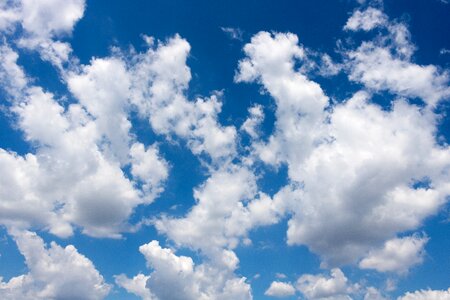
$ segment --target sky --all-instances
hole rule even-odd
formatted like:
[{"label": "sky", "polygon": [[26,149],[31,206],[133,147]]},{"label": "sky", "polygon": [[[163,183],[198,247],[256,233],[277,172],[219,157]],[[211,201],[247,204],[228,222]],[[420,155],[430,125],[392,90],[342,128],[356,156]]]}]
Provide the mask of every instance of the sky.
[{"label": "sky", "polygon": [[450,37],[450,3],[445,0],[280,0],[217,1],[143,0],[0,0],[0,299],[88,299],[213,300],[285,299],[450,300]]}]

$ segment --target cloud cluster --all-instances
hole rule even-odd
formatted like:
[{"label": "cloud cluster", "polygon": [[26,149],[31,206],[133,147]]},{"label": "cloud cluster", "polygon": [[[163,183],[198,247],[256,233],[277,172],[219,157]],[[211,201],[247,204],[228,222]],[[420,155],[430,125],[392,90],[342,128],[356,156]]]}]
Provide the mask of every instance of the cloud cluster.
[{"label": "cloud cluster", "polygon": [[[371,95],[365,91],[358,92],[351,98],[328,109],[331,104],[318,84],[309,80],[293,67],[295,62],[302,59],[302,48],[297,45],[297,37],[291,34],[271,34],[263,32],[254,36],[251,42],[244,47],[247,57],[240,62],[236,81],[259,82],[275,100],[277,106],[275,130],[267,141],[255,140],[253,144],[254,156],[266,163],[276,166],[283,163],[287,165],[289,177],[298,197],[287,206],[293,213],[287,234],[289,244],[303,244],[322,257],[325,263],[336,264],[355,262],[372,248],[393,237],[400,232],[417,228],[424,218],[435,213],[444,202],[449,191],[447,170],[450,160],[448,147],[438,145],[435,136],[435,127],[439,116],[434,114],[432,108],[435,102],[430,100],[430,107],[422,108],[409,103],[406,99],[394,99],[388,111],[370,101]],[[359,65],[349,64],[350,78]],[[428,95],[440,90],[433,87]],[[369,70],[373,70],[372,66],[363,64]],[[431,97],[437,101],[439,97]]]},{"label": "cloud cluster", "polygon": [[[2,183],[2,210],[1,221],[3,225],[23,227],[38,226],[60,236],[70,236],[73,231],[72,224],[80,226],[85,233],[94,236],[118,236],[120,231],[126,230],[126,221],[137,205],[151,202],[161,190],[161,184],[167,177],[167,163],[161,158],[154,146],[145,150],[143,145],[132,139],[129,131],[131,126],[125,113],[128,89],[126,77],[127,73],[122,69],[123,65],[115,60],[95,60],[79,74],[70,75],[67,84],[79,101],[64,107],[51,93],[31,84],[20,67],[16,65],[13,59],[7,59],[2,67],[2,75],[10,78],[12,88],[10,111],[17,116],[17,125],[23,132],[26,140],[35,146],[36,152],[20,155],[2,149],[0,163],[4,170],[14,170]],[[17,56],[9,46],[2,46],[2,57],[17,59]],[[127,164],[131,164],[134,178],[128,178],[120,168]],[[134,180],[145,181],[143,190],[136,189]],[[109,85],[117,87],[113,91]],[[135,162],[138,156],[142,159]]]},{"label": "cloud cluster", "polygon": [[[338,266],[349,264],[365,269],[402,274],[423,261],[427,236],[403,234],[419,229],[425,218],[437,213],[450,194],[450,150],[448,144],[438,144],[436,136],[439,117],[434,107],[450,96],[448,73],[433,65],[424,66],[413,63],[414,48],[406,24],[391,20],[379,9],[371,7],[355,11],[344,26],[345,32],[377,30],[377,36],[356,47],[342,50],[342,62],[336,65],[326,53],[320,57],[329,70],[321,75],[331,76],[342,70],[350,81],[360,84],[360,90],[344,101],[333,103],[318,83],[309,78],[302,65],[310,64],[307,52],[295,34],[259,32],[244,47],[244,57],[238,62],[235,83],[256,83],[275,101],[275,128],[266,139],[261,127],[264,118],[264,107],[258,103],[248,109],[249,115],[239,129],[221,124],[218,117],[222,109],[221,92],[214,91],[208,96],[189,100],[188,93],[191,72],[187,64],[191,44],[177,35],[163,42],[144,35],[148,47],[144,52],[114,50],[109,57],[93,58],[87,65],[80,65],[64,38],[71,34],[85,7],[84,0],[46,0],[38,3],[30,0],[12,0],[0,5],[0,32],[5,37],[0,46],[0,80],[7,99],[5,109],[31,149],[27,154],[0,149],[0,224],[7,227],[25,258],[30,273],[0,283],[0,295],[7,299],[76,299],[103,299],[110,289],[91,262],[72,246],[63,248],[53,243],[48,248],[39,237],[27,230],[33,227],[62,237],[68,237],[77,230],[94,237],[118,237],[134,228],[129,220],[137,206],[151,204],[163,191],[170,169],[157,144],[143,144],[133,133],[133,116],[147,122],[151,131],[169,142],[183,143],[205,167],[207,179],[192,190],[195,203],[184,216],[159,215],[146,217],[176,248],[163,248],[156,239],[140,247],[151,273],[128,278],[125,274],[116,275],[116,284],[143,299],[252,299],[251,288],[245,277],[238,275],[239,259],[234,251],[240,244],[251,245],[249,234],[257,227],[273,225],[288,217],[287,245],[304,245],[321,257],[323,268],[330,268],[330,275],[302,274],[294,284],[274,280],[265,292],[266,296],[285,297],[300,293],[307,299],[349,299],[356,294],[368,299],[385,299],[377,289],[350,282]],[[61,99],[32,81],[17,61],[22,48],[38,52],[43,60],[53,64],[69,93],[68,99]],[[272,196],[262,192],[257,180],[264,175],[260,168],[276,169],[287,166],[289,182]],[[415,291],[398,299],[445,299],[449,291]],[[201,262],[195,263],[191,257],[176,254],[177,248],[189,248],[197,253]],[[385,92],[389,106],[383,107],[372,101],[372,94]],[[251,141],[241,149],[239,143],[242,133]],[[230,28],[222,28],[226,33],[235,34]]]},{"label": "cloud cluster", "polygon": [[116,283],[126,289],[126,290],[139,296],[143,299],[167,299],[180,300],[184,299],[195,300],[207,300],[252,299],[250,286],[246,282],[244,277],[238,278],[232,273],[237,266],[237,259],[233,254],[229,254],[230,263],[228,268],[226,267],[219,268],[208,263],[204,263],[199,265],[195,265],[192,259],[186,256],[177,256],[172,249],[161,247],[158,241],[151,241],[150,243],[143,245],[139,248],[140,252],[146,257],[147,264],[153,271],[147,276],[139,274],[132,279],[130,279],[123,275],[116,276]]}]

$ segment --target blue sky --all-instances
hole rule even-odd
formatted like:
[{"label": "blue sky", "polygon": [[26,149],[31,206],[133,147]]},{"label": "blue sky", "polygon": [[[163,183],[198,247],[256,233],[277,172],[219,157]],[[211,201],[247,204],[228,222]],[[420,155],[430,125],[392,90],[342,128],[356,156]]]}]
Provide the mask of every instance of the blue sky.
[{"label": "blue sky", "polygon": [[0,5],[0,299],[144,299],[149,300],[206,299],[350,299],[383,300],[450,299],[450,209],[450,122],[449,115],[450,7],[446,0],[226,1],[173,1],[5,0]]}]

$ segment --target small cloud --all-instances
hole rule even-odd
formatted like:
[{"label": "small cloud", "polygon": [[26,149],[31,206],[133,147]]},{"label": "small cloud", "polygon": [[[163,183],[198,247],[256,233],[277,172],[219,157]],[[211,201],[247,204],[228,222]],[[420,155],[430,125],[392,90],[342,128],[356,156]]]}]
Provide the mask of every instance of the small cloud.
[{"label": "small cloud", "polygon": [[274,297],[280,297],[278,298],[293,296],[295,293],[295,288],[289,283],[275,281],[273,282],[272,282],[269,288],[265,291],[264,295]]},{"label": "small cloud", "polygon": [[450,49],[449,49],[444,48],[440,50],[440,54],[442,55],[446,55],[450,54]]},{"label": "small cloud", "polygon": [[240,28],[224,27],[220,27],[223,32],[230,38],[236,40],[242,41],[243,39],[243,32]]},{"label": "small cloud", "polygon": [[276,272],[275,277],[279,279],[284,279],[288,277],[284,274],[282,273],[281,273],[277,273]]}]

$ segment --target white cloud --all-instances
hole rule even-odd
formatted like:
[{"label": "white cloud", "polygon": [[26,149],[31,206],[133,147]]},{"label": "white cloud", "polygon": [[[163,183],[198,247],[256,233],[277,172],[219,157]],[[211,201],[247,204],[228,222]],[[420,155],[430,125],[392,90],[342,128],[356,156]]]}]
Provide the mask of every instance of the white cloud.
[{"label": "white cloud", "polygon": [[13,28],[16,22],[20,21],[20,13],[18,8],[17,5],[11,4],[13,3],[8,3],[8,1],[3,1],[0,5],[0,34],[2,31],[9,32],[10,32]]},{"label": "white cloud", "polygon": [[368,287],[364,296],[364,300],[387,300],[380,292],[380,291],[373,287]]},{"label": "white cloud", "polygon": [[[254,36],[251,42],[244,47],[247,57],[240,61],[236,81],[258,81],[274,99],[277,106],[275,129],[267,143],[253,142],[254,154],[266,163],[277,165],[284,163],[288,166],[290,197],[278,197],[285,207],[278,212],[292,212],[287,234],[289,245],[301,244],[320,255],[325,265],[355,263],[371,249],[377,248],[400,232],[417,228],[424,218],[435,213],[444,202],[449,192],[448,177],[445,170],[450,163],[450,149],[436,145],[435,126],[438,117],[427,109],[423,110],[400,99],[391,102],[391,109],[385,110],[370,102],[370,95],[364,92],[356,93],[350,100],[327,109],[329,103],[320,86],[294,70],[294,61],[302,58],[302,50],[297,44],[297,37],[291,34],[271,34],[263,32]],[[430,182],[429,187],[415,187],[414,182]]]},{"label": "white cloud", "polygon": [[21,253],[25,258],[25,262],[28,268],[29,272],[26,274],[11,278],[7,283],[0,280],[0,297],[3,299],[63,299],[102,299],[107,296],[110,290],[110,286],[104,282],[103,278],[95,268],[91,261],[84,256],[80,254],[74,246],[70,245],[63,248],[53,242],[47,248],[42,239],[35,234],[27,231],[13,231],[13,236],[18,246]]},{"label": "white cloud", "polygon": [[131,165],[131,174],[136,181],[140,181],[143,185],[142,189],[146,193],[150,200],[154,199],[163,190],[162,183],[168,178],[168,163],[162,159],[159,153],[158,148],[154,145],[145,149],[144,145],[140,143],[134,143],[130,149]]},{"label": "white cloud", "polygon": [[313,299],[346,300],[351,299],[349,295],[350,294],[357,290],[357,285],[351,285],[346,277],[340,269],[332,269],[330,277],[322,275],[303,275],[298,279],[297,284],[297,289],[302,292],[307,299]]},{"label": "white cloud", "polygon": [[190,46],[188,42],[177,35],[169,40],[165,44],[161,43],[155,49],[151,48],[145,53],[137,55],[133,58],[133,67],[131,71],[133,75],[132,88],[134,92],[132,99],[142,117],[148,118],[153,130],[159,134],[163,134],[169,137],[176,136],[185,140],[193,153],[197,155],[206,154],[215,162],[228,160],[236,154],[236,129],[232,126],[221,126],[217,119],[221,110],[220,93],[215,93],[207,99],[198,98],[194,101],[190,101],[186,98],[185,93],[191,78],[190,70],[186,64],[186,60],[190,50]]},{"label": "white cloud", "polygon": [[22,17],[21,23],[26,32],[32,35],[47,38],[63,35],[71,34],[74,26],[81,18],[84,12],[85,0],[45,0],[37,2],[32,0],[20,0],[21,15]]},{"label": "white cloud", "polygon": [[255,152],[261,160],[269,164],[278,165],[283,162],[290,161],[289,168],[289,177],[301,181],[295,168],[309,155],[315,144],[320,143],[323,137],[320,127],[324,119],[323,109],[328,105],[328,100],[319,85],[307,79],[303,74],[294,71],[294,64],[296,60],[304,58],[304,50],[297,45],[298,39],[296,35],[279,33],[272,35],[266,32],[261,32],[252,37],[251,43],[245,45],[244,51],[248,57],[239,62],[238,71],[235,78],[236,82],[251,82],[255,81],[261,83],[274,99],[277,105],[276,115],[275,132],[269,139],[268,143],[258,143],[254,144]]},{"label": "white cloud", "polygon": [[280,297],[278,298],[293,296],[295,293],[295,288],[289,283],[275,281],[271,283],[270,287],[266,290],[264,294],[267,296],[276,297]]},{"label": "white cloud", "polygon": [[[1,170],[14,170],[0,182],[2,193],[2,203],[3,213],[0,217],[0,222],[7,225],[25,228],[32,226],[47,229],[60,236],[72,235],[72,225],[79,225],[88,235],[117,237],[121,231],[127,230],[127,220],[137,205],[150,202],[161,192],[161,185],[167,176],[167,164],[159,156],[154,145],[144,153],[139,153],[139,143],[130,154],[132,138],[129,133],[130,124],[127,118],[126,109],[128,94],[127,74],[116,60],[95,60],[91,66],[84,68],[82,75],[72,75],[70,86],[80,100],[80,104],[74,103],[64,107],[56,100],[52,94],[30,84],[23,71],[16,63],[17,55],[9,48],[4,45],[2,53],[6,58],[1,73],[4,78],[9,77],[11,89],[18,87],[11,95],[11,110],[18,118],[17,126],[23,131],[26,140],[35,146],[35,152],[23,156],[1,149],[0,163],[5,167]],[[121,168],[130,162],[140,170],[135,174],[138,181],[142,182],[143,191],[134,187],[135,182],[127,178]],[[143,164],[152,169],[154,173],[143,173]],[[115,86],[115,90],[109,89],[108,84]]]},{"label": "white cloud", "polygon": [[243,37],[243,32],[240,28],[224,27],[220,27],[223,32],[228,35],[228,37],[234,40],[237,40],[242,41]]},{"label": "white cloud", "polygon": [[410,97],[418,97],[422,99],[429,105],[434,106],[439,101],[449,96],[448,81],[448,74],[439,72],[436,66],[431,65],[423,66],[415,64],[407,60],[401,59],[393,55],[389,48],[380,47],[371,42],[365,42],[357,50],[348,52],[350,71],[349,80],[363,83],[368,88],[376,91],[388,90],[401,96]]},{"label": "white cloud", "polygon": [[256,139],[259,137],[260,133],[260,129],[258,128],[261,124],[264,118],[264,114],[263,109],[261,105],[256,104],[248,109],[249,115],[249,116],[242,125],[240,129],[247,133],[251,138]]},{"label": "white cloud", "polygon": [[[128,290],[146,299],[165,299],[178,300],[176,299],[209,300],[251,299],[251,290],[244,277],[240,278],[234,276],[231,269],[223,268],[218,268],[206,263],[196,266],[190,257],[176,255],[173,250],[166,248],[162,248],[157,241],[153,241],[138,248],[145,257],[148,265],[152,270],[151,274],[147,277],[146,292],[141,289],[143,276],[133,278],[134,283],[130,283],[130,279],[126,279],[123,275],[115,278],[120,278],[120,285],[127,281]],[[129,287],[134,285],[134,291]],[[139,284],[139,288],[135,286]]]},{"label": "white cloud", "polygon": [[241,166],[231,166],[213,172],[206,182],[193,192],[197,203],[184,218],[175,218],[163,217],[155,222],[156,228],[180,246],[187,246],[196,250],[200,250],[218,263],[223,263],[222,248],[234,249],[247,235],[252,228],[276,223],[283,210],[281,196],[276,196],[272,199],[264,194],[256,192],[256,176],[246,168]]},{"label": "white cloud", "polygon": [[63,64],[69,61],[69,56],[72,50],[70,44],[58,41],[56,39],[71,35],[76,23],[81,19],[84,13],[85,5],[85,0],[44,0],[40,1],[26,0],[11,0],[1,6],[0,21],[0,31],[4,31],[8,34],[14,34],[13,28],[20,24],[23,31],[17,38],[17,44],[21,47],[38,51],[43,59],[49,61],[61,70]]},{"label": "white cloud", "polygon": [[450,95],[448,72],[443,72],[433,65],[419,65],[414,63],[411,58],[416,47],[411,43],[410,33],[405,24],[388,20],[382,11],[370,8],[363,12],[358,11],[349,19],[345,28],[355,30],[361,28],[365,30],[371,29],[376,25],[383,25],[387,30],[387,34],[381,34],[372,41],[364,42],[355,50],[348,51],[346,66],[349,71],[349,79],[363,84],[369,89],[375,91],[389,91],[400,96],[415,98],[419,97],[431,106],[435,106],[440,100],[447,99]]},{"label": "white cloud", "polygon": [[12,50],[9,46],[3,44],[0,48],[0,55],[1,59],[0,66],[0,77],[3,89],[13,98],[18,98],[22,93],[27,84],[27,79],[25,74],[23,70],[17,64],[18,54]]},{"label": "white cloud", "polygon": [[352,15],[347,21],[346,25],[344,27],[345,30],[350,30],[354,31],[361,30],[367,31],[371,30],[376,27],[381,26],[385,26],[388,20],[386,15],[381,11],[372,7],[370,7],[363,11],[357,10]]},{"label": "white cloud", "polygon": [[157,299],[146,287],[147,282],[150,277],[143,274],[139,274],[135,276],[131,279],[127,278],[124,274],[115,276],[115,281],[117,285],[125,289],[129,293],[134,294],[139,297],[143,300],[152,300]]},{"label": "white cloud", "polygon": [[408,292],[403,296],[399,297],[398,300],[446,300],[450,299],[450,288],[447,290],[421,290],[413,292]]},{"label": "white cloud", "polygon": [[412,237],[398,238],[387,241],[382,249],[374,250],[369,253],[368,256],[361,260],[359,263],[360,268],[365,269],[374,269],[380,272],[390,272],[405,273],[413,266],[422,263],[424,254],[424,247],[428,240],[426,237],[410,236]]},{"label": "white cloud", "polygon": [[127,109],[130,92],[131,79],[126,69],[124,61],[114,58],[96,59],[92,60],[90,65],[84,66],[80,74],[74,73],[68,74],[67,83],[69,89],[79,101],[89,114],[95,118],[96,126],[99,134],[105,137],[110,143],[102,146],[107,148],[108,154],[112,155],[120,161],[125,162],[127,158],[129,150],[129,146],[131,138],[129,132],[131,124],[127,117]]}]

